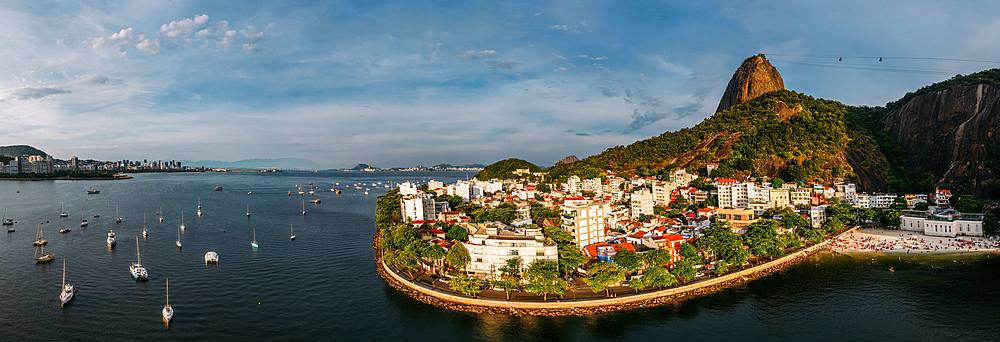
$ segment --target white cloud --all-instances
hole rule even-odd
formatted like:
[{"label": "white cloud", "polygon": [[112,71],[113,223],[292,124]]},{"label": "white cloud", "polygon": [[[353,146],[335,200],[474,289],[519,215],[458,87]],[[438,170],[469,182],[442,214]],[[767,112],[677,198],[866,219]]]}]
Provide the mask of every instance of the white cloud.
[{"label": "white cloud", "polygon": [[569,30],[569,26],[567,25],[553,25],[548,27],[549,30],[565,30],[563,31]]},{"label": "white cloud", "polygon": [[123,29],[118,33],[113,34],[107,38],[111,40],[117,40],[121,39],[126,40],[131,40],[132,36],[133,28],[126,28],[128,29]]},{"label": "white cloud", "polygon": [[160,47],[160,41],[157,39],[144,39],[136,45],[136,49],[154,54],[158,52]]},{"label": "white cloud", "polygon": [[495,61],[490,61],[484,62],[488,65],[493,68],[498,69],[512,70],[516,67],[522,64],[522,62],[514,60],[504,60],[499,62]]},{"label": "white cloud", "polygon": [[553,53],[553,55],[557,58],[562,60],[566,60],[567,58],[564,56],[557,54]]},{"label": "white cloud", "polygon": [[246,43],[242,45],[242,50],[246,52],[256,52],[260,49],[259,48],[256,44],[250,43]]},{"label": "white cloud", "polygon": [[20,101],[38,99],[48,96],[69,93],[71,92],[61,87],[34,87],[26,86],[24,87],[12,88],[0,90],[0,102],[15,101]]},{"label": "white cloud", "polygon": [[600,57],[589,58],[592,60],[598,60],[596,61],[602,60],[606,60],[609,58],[605,56],[602,56]]},{"label": "white cloud", "polygon": [[78,77],[81,83],[87,83],[101,85],[106,85],[119,84],[123,82],[121,79],[113,79],[106,76],[95,74],[91,74],[89,75],[83,75]]},{"label": "white cloud", "polygon": [[196,29],[208,21],[208,15],[203,14],[192,18],[186,18],[179,21],[172,21],[168,24],[165,24],[160,27],[160,31],[165,33],[169,37],[175,38],[179,36],[190,34]]},{"label": "white cloud", "polygon": [[477,51],[473,49],[464,53],[460,55],[455,56],[455,59],[463,60],[476,59],[490,57],[494,57],[500,54],[494,50],[485,50]]},{"label": "white cloud", "polygon": [[583,54],[579,54],[581,55],[578,55],[578,57],[583,58],[588,58],[588,55]]},{"label": "white cloud", "polygon": [[555,72],[564,72],[569,70],[565,67],[559,67],[554,69]]}]

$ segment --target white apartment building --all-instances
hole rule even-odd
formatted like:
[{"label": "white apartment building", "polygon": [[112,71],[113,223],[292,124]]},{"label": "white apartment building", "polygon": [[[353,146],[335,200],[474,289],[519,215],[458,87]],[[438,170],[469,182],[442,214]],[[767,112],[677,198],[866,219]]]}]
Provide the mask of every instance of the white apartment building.
[{"label": "white apartment building", "polygon": [[789,192],[790,196],[792,205],[797,206],[801,206],[810,205],[811,203],[812,189],[808,188],[797,188]]},{"label": "white apartment building", "polygon": [[720,208],[743,209],[748,207],[752,197],[755,193],[755,187],[754,183],[746,182],[741,182],[731,185],[720,184],[718,187],[718,200]]},{"label": "white apartment building", "polygon": [[771,207],[779,208],[788,206],[791,204],[790,195],[790,191],[787,189],[770,189],[770,200],[769,202]]},{"label": "white apartment building", "polygon": [[836,191],[835,195],[840,199],[849,203],[853,205],[857,204],[858,199],[856,190],[857,190],[855,183],[837,183],[835,186]]},{"label": "white apartment building", "polygon": [[856,202],[855,206],[857,207],[864,208],[872,208],[871,203],[869,195],[865,194],[856,194]]},{"label": "white apartment building", "polygon": [[955,237],[959,235],[972,236],[983,236],[982,225],[982,221],[977,217],[966,217],[953,209],[947,209],[928,216],[926,212],[906,210],[902,212],[901,219],[900,229],[904,230],[921,232],[926,235],[948,237]]},{"label": "white apartment building", "polygon": [[533,262],[537,260],[558,260],[558,247],[554,244],[546,245],[544,236],[540,227],[534,226],[522,228],[511,227],[498,222],[490,222],[478,224],[470,223],[468,229],[471,233],[465,246],[469,252],[470,260],[467,270],[481,276],[486,279],[497,279],[500,274],[499,269],[506,265],[508,259],[517,258],[521,259],[522,273]]},{"label": "white apartment building", "polygon": [[591,179],[586,179],[582,180],[582,190],[594,192],[598,195],[603,194],[603,190],[602,183],[600,178],[595,178]]},{"label": "white apartment building", "polygon": [[416,195],[418,191],[417,187],[414,183],[408,182],[403,182],[405,183],[400,183],[398,184],[399,190],[400,195],[404,196],[409,195]]},{"label": "white apartment building", "polygon": [[648,190],[644,188],[630,194],[630,216],[634,219],[643,214],[652,215],[654,214],[654,203],[653,194]]},{"label": "white apartment building", "polygon": [[672,182],[654,181],[652,185],[652,189],[653,199],[654,205],[659,205],[664,206],[669,205],[670,199],[670,195],[673,190],[678,187]]},{"label": "white apartment building", "polygon": [[430,196],[423,194],[420,195],[410,195],[404,196],[401,200],[401,209],[404,221],[436,220],[435,202]]},{"label": "white apartment building", "polygon": [[[874,195],[874,202],[873,208],[889,208],[894,202],[897,196],[894,194],[888,194],[881,193]],[[870,196],[869,201],[871,202],[872,198]]]},{"label": "white apartment building", "polygon": [[593,203],[589,204],[567,205],[562,207],[563,211],[562,216],[562,228],[574,237],[574,243],[581,247],[597,243],[603,242],[606,236],[605,229],[605,223],[606,209],[604,203]]}]

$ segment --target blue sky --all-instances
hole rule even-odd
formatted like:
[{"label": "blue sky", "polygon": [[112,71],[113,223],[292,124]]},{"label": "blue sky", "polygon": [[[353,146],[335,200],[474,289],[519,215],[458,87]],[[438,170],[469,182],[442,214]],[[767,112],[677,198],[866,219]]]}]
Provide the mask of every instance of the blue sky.
[{"label": "blue sky", "polygon": [[516,156],[546,166],[569,154],[585,157],[616,146],[690,126],[713,114],[728,80],[744,58],[763,51],[781,73],[789,89],[850,104],[882,105],[922,86],[951,77],[1000,66],[1000,32],[1000,5],[992,2],[854,1],[834,5],[796,1],[746,2],[693,1],[367,2],[294,1],[226,3],[213,1],[39,2],[0,2],[0,145],[31,144],[59,158],[227,160],[292,157],[338,166],[366,163],[379,166],[487,163]]}]

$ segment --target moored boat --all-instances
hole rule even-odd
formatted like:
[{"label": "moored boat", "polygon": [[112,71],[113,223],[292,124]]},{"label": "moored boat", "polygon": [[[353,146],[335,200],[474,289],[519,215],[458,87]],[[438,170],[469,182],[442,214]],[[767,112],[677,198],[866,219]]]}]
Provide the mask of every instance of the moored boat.
[{"label": "moored boat", "polygon": [[143,280],[147,280],[148,278],[147,270],[141,264],[140,252],[139,251],[138,237],[136,237],[137,255],[137,261],[130,265],[130,271],[133,277],[136,281]]},{"label": "moored boat", "polygon": [[206,264],[213,263],[218,263],[219,257],[217,253],[213,251],[210,251],[205,254],[205,262]]},{"label": "moored boat", "polygon": [[61,307],[72,299],[76,291],[75,287],[71,284],[66,283],[65,279],[66,269],[66,261],[64,257],[64,262],[62,284],[62,290],[60,296]]},{"label": "moored boat", "polygon": [[110,247],[114,247],[116,244],[116,238],[115,234],[112,229],[108,234],[107,241],[108,246]]},{"label": "moored boat", "polygon": [[169,325],[174,315],[174,311],[169,304],[169,278],[166,281],[166,304],[162,310],[161,314],[163,321]]}]

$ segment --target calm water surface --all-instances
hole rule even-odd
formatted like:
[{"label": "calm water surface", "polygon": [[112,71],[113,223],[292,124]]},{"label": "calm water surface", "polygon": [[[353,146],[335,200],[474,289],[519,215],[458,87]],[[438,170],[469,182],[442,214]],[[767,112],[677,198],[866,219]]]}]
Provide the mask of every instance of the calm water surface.
[{"label": "calm water surface", "polygon": [[[674,305],[585,317],[517,317],[460,313],[424,305],[390,288],[375,272],[371,244],[376,196],[387,190],[370,186],[374,182],[435,179],[447,182],[466,177],[464,172],[412,173],[287,172],[262,174],[211,173],[140,174],[127,181],[86,181],[0,182],[0,207],[8,207],[7,215],[17,221],[15,233],[0,235],[0,340],[211,340],[256,339],[279,340],[560,340],[723,340],[782,340],[843,341],[903,339],[910,341],[1000,341],[1000,263],[996,258],[946,257],[915,259],[846,257],[822,253],[799,265],[752,283]],[[33,262],[36,223],[45,222],[46,251],[56,253],[56,261],[44,265]],[[80,292],[64,309],[58,303],[63,259],[67,261],[67,278]],[[136,236],[150,280],[136,283],[127,268],[136,259]],[[167,277],[171,283],[171,304],[177,313],[169,328],[160,319]],[[302,215],[303,197],[295,193],[297,185],[311,183],[326,191],[339,181],[340,196],[328,191],[304,196],[307,215]],[[202,258],[207,250],[220,253],[220,265],[205,265]],[[186,229],[180,237],[184,247],[179,251],[174,244],[182,210]],[[106,236],[112,228],[118,235],[118,245],[107,249]],[[255,226],[260,249],[255,251],[249,246]],[[365,182],[370,194],[347,185]],[[114,224],[116,203],[125,222]],[[81,213],[91,222],[88,228],[79,227]],[[295,226],[296,241],[289,241],[289,223]],[[141,238],[144,212],[149,238]],[[69,218],[57,217],[63,201]],[[205,215],[196,216],[199,196]],[[86,195],[90,188],[101,190],[98,195]],[[61,235],[57,230],[68,227],[74,231]],[[314,198],[323,199],[321,204],[307,203]]]}]

